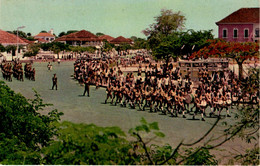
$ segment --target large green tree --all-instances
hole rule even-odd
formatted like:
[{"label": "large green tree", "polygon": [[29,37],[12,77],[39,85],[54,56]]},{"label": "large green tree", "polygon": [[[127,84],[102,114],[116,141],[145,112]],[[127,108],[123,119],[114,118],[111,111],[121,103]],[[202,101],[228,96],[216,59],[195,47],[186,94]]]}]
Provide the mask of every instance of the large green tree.
[{"label": "large green tree", "polygon": [[31,44],[27,46],[27,50],[24,54],[25,57],[29,57],[36,56],[38,53],[40,49],[40,45],[38,44]]},{"label": "large green tree", "polygon": [[150,37],[158,34],[162,34],[166,36],[174,32],[180,31],[184,28],[184,24],[186,19],[185,16],[182,15],[180,11],[176,12],[174,12],[171,10],[166,9],[162,9],[160,15],[155,17],[155,23],[151,24],[150,27],[142,31],[146,36],[150,36]]},{"label": "large green tree", "polygon": [[0,148],[0,162],[3,164],[39,164],[41,163],[39,152],[42,147],[48,146],[50,142],[56,134],[57,128],[53,125],[61,118],[59,117],[63,114],[56,111],[58,110],[53,110],[46,114],[42,114],[41,112],[45,106],[48,106],[48,104],[44,104],[38,93],[35,94],[35,99],[30,100],[25,98],[21,94],[17,94],[13,91],[6,85],[2,82],[0,82]]},{"label": "large green tree", "polygon": [[184,27],[184,25],[186,18],[182,15],[180,11],[178,12],[174,12],[171,10],[162,9],[160,15],[155,17],[155,23],[151,24],[149,28],[148,28],[142,31],[147,37],[148,35],[148,48],[152,50],[153,54],[156,58],[157,59],[166,59],[166,63],[168,64],[168,61],[171,56],[177,56],[176,52],[172,52],[177,50],[176,49],[178,48],[174,48],[175,44],[171,45],[176,42],[176,33],[181,31]]}]

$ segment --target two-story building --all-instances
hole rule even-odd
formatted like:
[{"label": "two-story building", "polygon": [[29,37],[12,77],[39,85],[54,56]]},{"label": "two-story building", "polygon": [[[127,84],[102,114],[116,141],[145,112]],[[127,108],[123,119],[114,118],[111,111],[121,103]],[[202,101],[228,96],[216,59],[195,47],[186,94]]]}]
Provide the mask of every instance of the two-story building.
[{"label": "two-story building", "polygon": [[227,41],[244,42],[258,42],[259,40],[259,12],[260,8],[241,8],[216,23],[218,26],[218,37]]},{"label": "two-story building", "polygon": [[38,34],[35,36],[34,35],[34,39],[39,40],[37,41],[43,43],[50,42],[51,42],[55,40],[55,37],[53,33],[53,29],[52,29],[48,32],[42,32]]}]

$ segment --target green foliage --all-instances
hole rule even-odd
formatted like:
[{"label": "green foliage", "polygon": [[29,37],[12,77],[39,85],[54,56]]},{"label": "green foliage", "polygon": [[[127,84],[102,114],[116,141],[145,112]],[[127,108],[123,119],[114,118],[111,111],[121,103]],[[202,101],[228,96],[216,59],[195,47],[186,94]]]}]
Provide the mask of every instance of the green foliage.
[{"label": "green foliage", "polygon": [[44,104],[38,93],[35,94],[35,99],[29,100],[24,97],[20,94],[14,93],[9,87],[4,84],[4,82],[0,82],[0,163],[11,164],[40,164],[40,154],[39,152],[41,148],[47,146],[57,133],[57,129],[54,124],[59,120],[62,113],[57,112],[57,110],[52,110],[46,115],[42,115],[39,111],[49,104]]},{"label": "green foliage", "polygon": [[125,44],[120,44],[119,46],[115,46],[115,49],[118,51],[127,51],[128,49],[132,49],[131,48],[130,44],[129,44],[123,43]]},{"label": "green foliage", "polygon": [[14,45],[9,45],[5,47],[6,52],[8,53],[12,53],[12,56],[15,56],[16,50],[17,47]]},{"label": "green foliage", "polygon": [[102,51],[107,52],[111,51],[114,47],[114,44],[112,44],[105,40],[103,40],[104,46],[103,44]]},{"label": "green foliage", "polygon": [[0,46],[0,52],[5,52],[5,48],[1,43]]},{"label": "green foliage", "polygon": [[[181,47],[184,46],[182,50],[180,50],[183,56],[184,55],[190,54],[193,52],[197,51],[206,46],[210,44],[208,41],[209,40],[214,38],[213,34],[212,33],[213,30],[211,30],[205,31],[207,30],[201,31],[195,31],[191,29],[185,32],[181,32],[179,36],[180,38],[180,43]],[[193,51],[192,49],[193,47]]]},{"label": "green foliage", "polygon": [[134,164],[134,160],[128,156],[128,152],[131,148],[131,146],[125,138],[125,134],[120,128],[116,127],[99,127],[93,124],[88,125],[86,124],[75,124],[68,122],[64,122],[59,125],[60,130],[59,133],[59,137],[57,141],[53,141],[51,145],[43,150],[45,156],[44,159],[44,164],[52,164],[50,165],[59,164],[65,165],[70,164],[76,165],[81,164],[87,165],[92,164],[98,165],[124,164]]},{"label": "green foliage", "polygon": [[98,32],[97,31],[96,36],[100,37],[99,36],[105,35],[103,34],[105,33]]},{"label": "green foliage", "polygon": [[24,56],[27,57],[36,56],[38,53],[40,49],[40,45],[36,44],[32,44],[27,47],[27,52],[24,53]]},{"label": "green foliage", "polygon": [[242,155],[237,155],[235,158],[235,160],[239,161],[241,164],[242,165],[259,165],[260,163],[259,159],[260,153],[259,155],[260,149],[259,147],[255,147],[251,149],[247,149],[245,154],[244,155],[240,154]]},{"label": "green foliage", "polygon": [[146,36],[155,36],[158,34],[162,34],[166,36],[174,32],[180,31],[184,28],[184,24],[186,19],[185,16],[182,15],[180,11],[176,12],[174,12],[171,10],[166,9],[162,9],[160,15],[155,17],[155,23],[150,25],[150,28],[145,29],[143,32]]},{"label": "green foliage", "polygon": [[132,37],[131,38],[134,42],[134,44],[132,48],[135,49],[147,49],[148,47],[147,40],[141,38],[137,38],[133,40]]},{"label": "green foliage", "polygon": [[68,30],[66,34],[67,35],[73,33],[78,32],[78,30]]},{"label": "green foliage", "polygon": [[85,52],[94,53],[96,49],[95,47],[90,47],[92,46],[87,47],[77,46],[69,46],[69,50],[76,53],[81,53]]},{"label": "green foliage", "polygon": [[[27,38],[28,37],[26,33],[22,31],[19,31],[18,29],[18,36],[23,38]],[[6,31],[15,35],[17,35],[17,30],[13,30],[15,31]]]},{"label": "green foliage", "polygon": [[59,33],[58,37],[61,37],[67,34],[64,32],[60,32],[62,33]]},{"label": "green foliage", "polygon": [[219,163],[215,160],[215,156],[210,154],[208,149],[205,149],[203,148],[196,153],[193,152],[197,150],[198,149],[188,148],[189,149],[185,149],[185,155],[189,156],[184,163],[184,165],[216,165]]},{"label": "green foliage", "polygon": [[51,47],[54,45],[51,43],[43,43],[40,45],[41,49],[43,49],[45,51],[51,50]]}]

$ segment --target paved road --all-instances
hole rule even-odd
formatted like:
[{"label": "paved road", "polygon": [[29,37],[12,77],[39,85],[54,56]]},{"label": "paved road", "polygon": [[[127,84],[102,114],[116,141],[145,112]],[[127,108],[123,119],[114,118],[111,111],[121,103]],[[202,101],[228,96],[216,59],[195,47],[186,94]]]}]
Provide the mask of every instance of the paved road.
[{"label": "paved road", "polygon": [[[56,63],[53,64],[53,71],[47,71],[47,63],[42,62],[40,63],[33,63],[36,70],[36,82],[25,79],[24,83],[13,79],[13,82],[6,82],[15,92],[19,92],[29,98],[33,98],[34,92],[31,90],[34,89],[41,95],[45,102],[55,104],[52,108],[56,108],[60,111],[64,112],[64,116],[62,116],[62,120],[66,120],[78,123],[93,123],[102,126],[119,126],[126,132],[131,128],[139,124],[141,117],[143,117],[150,122],[159,122],[159,127],[166,135],[165,139],[161,139],[156,143],[169,143],[172,145],[176,145],[183,139],[187,142],[198,138],[211,127],[215,120],[214,118],[206,118],[205,122],[198,120],[189,120],[190,116],[185,119],[181,118],[173,118],[169,116],[161,115],[158,113],[150,113],[147,111],[144,112],[118,106],[113,106],[109,104],[104,104],[105,96],[105,89],[100,87],[97,91],[94,86],[90,88],[90,97],[83,97],[82,94],[84,90],[84,87],[80,85],[70,77],[73,73],[73,62],[63,62],[59,65]],[[54,73],[56,73],[58,78],[58,90],[51,90],[52,83],[51,79]],[[240,141],[233,143],[227,144],[225,146],[234,148],[239,147],[242,145]],[[221,126],[213,132],[217,135],[221,132]],[[235,119],[231,118],[226,120],[230,122]],[[0,76],[0,80],[4,79]]]}]

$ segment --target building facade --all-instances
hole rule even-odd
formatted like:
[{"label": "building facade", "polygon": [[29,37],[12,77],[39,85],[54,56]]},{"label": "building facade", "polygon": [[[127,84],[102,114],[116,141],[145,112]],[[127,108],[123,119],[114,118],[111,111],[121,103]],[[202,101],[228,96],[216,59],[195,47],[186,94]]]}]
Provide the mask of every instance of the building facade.
[{"label": "building facade", "polygon": [[218,37],[227,41],[242,42],[259,42],[259,10],[260,8],[242,8],[238,10],[229,15],[223,19],[215,23],[218,25]]},{"label": "building facade", "polygon": [[90,32],[85,30],[82,30],[80,31],[66,35],[65,35],[61,37],[56,39],[56,41],[60,42],[74,46],[92,46],[98,48],[100,48],[103,44],[102,39],[100,39],[95,35],[91,33]]},{"label": "building facade", "polygon": [[[44,32],[42,32],[38,34],[35,36],[34,35],[34,39],[38,40],[39,41],[44,41],[51,42],[55,40],[55,37],[53,33],[54,33],[52,28],[48,33]],[[41,40],[42,39],[44,40]]]}]

